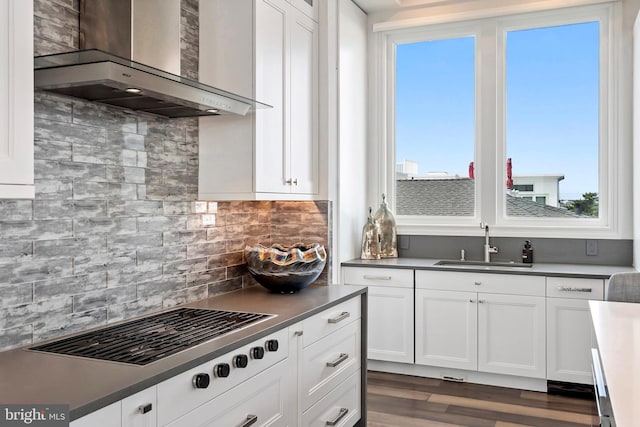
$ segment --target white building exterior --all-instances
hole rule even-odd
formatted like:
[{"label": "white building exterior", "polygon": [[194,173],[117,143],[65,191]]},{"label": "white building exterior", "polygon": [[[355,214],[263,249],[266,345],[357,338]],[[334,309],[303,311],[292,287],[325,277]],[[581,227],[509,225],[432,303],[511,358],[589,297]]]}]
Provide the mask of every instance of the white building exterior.
[{"label": "white building exterior", "polygon": [[559,200],[559,182],[564,179],[564,175],[558,174],[532,174],[528,175],[513,175],[513,181],[514,185],[512,190],[517,190],[517,193],[512,193],[512,195],[532,200],[544,204],[556,207],[560,207]]}]

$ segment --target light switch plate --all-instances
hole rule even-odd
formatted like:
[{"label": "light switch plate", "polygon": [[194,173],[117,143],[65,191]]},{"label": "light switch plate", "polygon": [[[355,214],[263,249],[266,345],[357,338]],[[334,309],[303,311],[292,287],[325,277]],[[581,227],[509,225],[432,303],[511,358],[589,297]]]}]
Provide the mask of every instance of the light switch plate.
[{"label": "light switch plate", "polygon": [[203,226],[211,226],[215,225],[215,215],[211,214],[206,214],[208,215],[202,215],[202,220]]},{"label": "light switch plate", "polygon": [[597,240],[586,240],[586,255],[589,256],[597,256],[598,254],[598,244]]},{"label": "light switch plate", "polygon": [[194,211],[195,209],[195,213],[206,213],[207,211],[207,202],[205,201],[196,201]]}]

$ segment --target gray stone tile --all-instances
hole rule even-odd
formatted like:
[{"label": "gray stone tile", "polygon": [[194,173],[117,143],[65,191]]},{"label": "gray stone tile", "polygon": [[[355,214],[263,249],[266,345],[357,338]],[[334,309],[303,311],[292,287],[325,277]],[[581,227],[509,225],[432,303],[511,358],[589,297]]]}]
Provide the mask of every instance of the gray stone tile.
[{"label": "gray stone tile", "polygon": [[186,288],[186,274],[181,276],[166,276],[162,279],[141,283],[137,285],[137,294],[140,299],[148,298],[152,296],[161,295],[167,292],[170,292]]},{"label": "gray stone tile", "polygon": [[212,227],[206,229],[207,236],[207,240],[214,241],[218,241],[227,239],[226,232],[226,227]]},{"label": "gray stone tile", "polygon": [[225,241],[214,241],[205,243],[190,245],[187,246],[187,258],[205,257],[216,254],[225,253],[227,250],[227,246]]},{"label": "gray stone tile", "polygon": [[143,282],[154,280],[158,280],[162,278],[162,262],[150,263],[140,264],[132,266],[126,266],[125,268],[118,270],[112,270],[108,271],[108,287],[114,287],[136,285]]},{"label": "gray stone tile", "polygon": [[145,298],[140,298],[135,301],[114,305],[108,307],[108,322],[114,322],[143,315],[148,313],[157,311],[161,309],[163,299],[161,295],[153,295]]},{"label": "gray stone tile", "polygon": [[137,218],[138,224],[138,229],[140,232],[157,231],[161,230],[165,231],[186,230],[187,218],[186,216],[146,216]]},{"label": "gray stone tile", "polygon": [[72,48],[69,46],[58,43],[41,38],[34,38],[34,56],[46,55],[50,54],[59,53],[63,53],[67,52],[71,49],[75,49],[75,47]]},{"label": "gray stone tile", "polygon": [[146,185],[142,184],[138,184],[137,186],[136,184],[137,190],[137,198],[141,200],[147,199],[146,198]]},{"label": "gray stone tile", "polygon": [[208,264],[209,269],[232,266],[244,263],[243,256],[243,252],[234,252],[236,253],[231,253],[215,255],[209,257]]},{"label": "gray stone tile", "polygon": [[177,246],[168,246],[153,248],[142,248],[137,250],[137,261],[138,265],[143,265],[150,264],[155,265],[159,264],[161,265],[166,262],[171,262],[186,259],[187,249],[187,245],[179,245]]},{"label": "gray stone tile", "polygon": [[198,174],[192,174],[186,171],[170,170],[164,171],[163,178],[164,184],[171,186],[179,186],[198,185]]},{"label": "gray stone tile", "polygon": [[43,18],[39,16],[34,16],[34,37],[41,39],[49,40],[69,47],[68,50],[73,50],[74,46],[78,46],[78,35],[79,35],[77,22],[73,27],[54,22],[47,18]]},{"label": "gray stone tile", "polygon": [[33,219],[33,200],[0,200],[0,221],[19,220],[29,220]]},{"label": "gray stone tile", "polygon": [[187,245],[206,242],[206,230],[188,231],[169,231],[163,233],[163,245],[176,245],[185,244]]},{"label": "gray stone tile", "polygon": [[[104,307],[109,305],[123,303],[128,301],[132,301],[136,299],[136,288],[135,284],[130,286],[112,287],[73,296],[73,312],[79,312]],[[106,319],[106,311],[105,313],[105,321]]]},{"label": "gray stone tile", "polygon": [[229,279],[237,277],[242,277],[248,274],[249,274],[246,264],[241,264],[243,265],[230,266],[226,268],[227,276],[228,280]]},{"label": "gray stone tile", "polygon": [[137,225],[136,218],[89,218],[85,219],[73,219],[75,236],[103,234],[120,235],[127,234],[132,234],[137,232]]},{"label": "gray stone tile", "polygon": [[188,164],[188,157],[170,153],[147,151],[147,167],[150,168],[162,170],[185,170]]},{"label": "gray stone tile", "polygon": [[163,273],[165,276],[172,275],[182,275],[188,273],[195,273],[195,272],[207,270],[207,259],[205,256],[200,258],[189,259],[173,262],[168,262],[164,264],[163,269]]},{"label": "gray stone tile", "polygon": [[[34,95],[34,116],[37,117],[53,121],[70,123],[71,121],[72,105],[68,98],[57,96],[50,93],[38,90],[35,90]],[[34,27],[35,28],[39,27],[38,26],[37,22]]]},{"label": "gray stone tile", "polygon": [[12,258],[30,255],[34,254],[33,253],[33,241],[30,240],[5,242],[0,239],[0,259],[5,258]]},{"label": "gray stone tile", "polygon": [[244,251],[246,245],[245,240],[246,239],[237,239],[235,240],[227,240],[226,243],[227,251],[232,252]]},{"label": "gray stone tile", "polygon": [[109,250],[124,250],[148,247],[158,247],[162,246],[162,233],[158,231],[154,233],[141,233],[129,235],[113,236],[107,236],[107,243]]},{"label": "gray stone tile", "polygon": [[165,215],[184,215],[188,214],[195,213],[195,202],[185,201],[168,201],[164,203],[164,211]]},{"label": "gray stone tile", "polygon": [[164,153],[180,156],[193,157],[194,155],[198,155],[199,148],[197,143],[193,142],[179,141],[172,141],[168,140],[164,142]]},{"label": "gray stone tile", "polygon": [[33,302],[33,283],[16,283],[18,284],[0,285],[0,295],[2,295],[2,307],[6,307],[15,305],[26,304]]},{"label": "gray stone tile", "polygon": [[34,142],[34,159],[71,161],[72,153],[72,144],[68,142],[64,142],[43,140],[36,139]]},{"label": "gray stone tile", "polygon": [[107,286],[107,274],[103,272],[56,278],[34,282],[34,302],[41,302],[62,295],[68,295],[79,294],[106,288]]},{"label": "gray stone tile", "polygon": [[145,136],[137,133],[127,133],[108,130],[107,134],[109,146],[116,148],[133,150],[140,151],[145,151]]},{"label": "gray stone tile", "polygon": [[227,279],[226,273],[227,269],[223,267],[219,268],[187,274],[187,287],[199,286],[222,281]]},{"label": "gray stone tile", "polygon": [[243,287],[243,281],[241,277],[236,278],[214,283],[208,285],[208,296],[210,297],[224,293],[240,289]]},{"label": "gray stone tile", "polygon": [[104,165],[99,165],[84,163],[45,160],[34,160],[35,178],[41,180],[72,179],[87,181],[104,181],[107,176],[107,171]]},{"label": "gray stone tile", "polygon": [[26,325],[18,326],[13,328],[0,330],[0,349],[7,350],[32,343],[32,338],[33,336],[31,323]]},{"label": "gray stone tile", "polygon": [[72,182],[68,180],[35,180],[35,200],[50,200],[52,199],[59,200],[71,199],[73,196],[73,189]]},{"label": "gray stone tile", "polygon": [[62,297],[52,298],[45,301],[38,302],[8,307],[3,310],[3,316],[0,316],[0,329],[6,329],[27,324],[41,320],[45,321],[49,321],[49,316],[53,313],[63,313],[70,314],[72,309],[72,302],[71,297],[64,296]]},{"label": "gray stone tile", "polygon": [[95,254],[103,253],[107,251],[107,239],[103,236],[92,236],[90,237],[79,237],[62,239],[46,240],[38,240],[34,242],[34,254],[39,257],[55,257],[63,254],[66,256],[73,256]]},{"label": "gray stone tile", "polygon": [[106,324],[107,316],[107,311],[105,307],[98,309],[75,313],[70,314],[62,313],[39,320],[33,323],[34,331],[34,342],[45,340],[81,331]]},{"label": "gray stone tile", "polygon": [[[71,30],[78,31],[78,12],[72,8],[59,3],[45,0],[34,0],[34,16],[41,18],[46,21],[47,25],[55,24],[59,27]],[[58,34],[56,32],[52,32],[52,39],[59,41],[65,37]]]},{"label": "gray stone tile", "polygon": [[[270,235],[272,227],[268,224],[252,224],[243,226],[243,232],[245,237],[259,236]],[[298,225],[299,229],[302,226]]]},{"label": "gray stone tile", "polygon": [[187,288],[172,292],[169,292],[163,295],[163,308],[170,308],[180,304],[188,303],[200,300],[207,298],[208,294],[208,289],[207,285],[203,285],[203,286]]},{"label": "gray stone tile", "polygon": [[147,153],[145,152],[137,152],[136,162],[136,166],[139,167],[143,168],[147,168],[148,164],[147,159]]},{"label": "gray stone tile", "polygon": [[79,101],[74,102],[73,117],[73,123],[83,125],[90,127],[92,126],[102,128],[106,128],[123,132],[132,133],[137,133],[137,120],[136,115],[129,113],[117,108],[89,102]]},{"label": "gray stone tile", "polygon": [[79,144],[91,144],[103,147],[106,143],[106,130],[99,127],[92,127],[82,126],[75,124],[59,122],[36,117],[34,125],[35,139],[65,142]]},{"label": "gray stone tile", "polygon": [[137,151],[129,150],[118,147],[102,147],[99,149],[92,145],[82,144],[73,144],[73,153],[72,158],[74,162],[79,162],[97,164],[132,166],[136,166],[137,162]]},{"label": "gray stone tile", "polygon": [[162,201],[156,201],[137,200],[133,201],[110,201],[108,204],[108,210],[109,216],[155,216],[163,214],[163,205]]},{"label": "gray stone tile", "polygon": [[146,169],[142,168],[134,167],[122,166],[124,167],[116,166],[107,166],[106,173],[108,181],[113,182],[122,182],[138,184],[146,184]]},{"label": "gray stone tile", "polygon": [[136,184],[127,184],[125,183],[119,184],[103,182],[91,182],[77,181],[73,183],[73,198],[77,200],[92,199],[108,199],[131,200],[137,200],[137,188]]},{"label": "gray stone tile", "polygon": [[51,239],[71,237],[72,233],[72,227],[71,220],[64,220],[23,221],[16,221],[0,222],[0,234],[4,240],[11,239],[21,240],[30,239]]},{"label": "gray stone tile", "polygon": [[133,249],[128,251],[113,251],[85,256],[76,256],[74,260],[74,274],[80,274],[97,272],[120,269],[129,266],[134,266],[136,263],[136,253]]}]

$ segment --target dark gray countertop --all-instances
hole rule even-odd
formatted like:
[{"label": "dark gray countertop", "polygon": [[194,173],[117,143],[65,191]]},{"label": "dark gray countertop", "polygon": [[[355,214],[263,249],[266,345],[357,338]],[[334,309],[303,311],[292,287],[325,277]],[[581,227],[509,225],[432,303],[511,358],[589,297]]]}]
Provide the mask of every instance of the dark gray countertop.
[{"label": "dark gray countertop", "polygon": [[636,271],[632,266],[625,266],[590,265],[570,264],[534,263],[531,268],[503,267],[469,266],[460,267],[450,265],[446,266],[436,265],[439,259],[405,258],[389,258],[378,260],[366,260],[356,259],[344,262],[340,265],[345,266],[366,267],[387,268],[391,267],[395,268],[448,271],[467,272],[475,272],[505,274],[512,274],[535,275],[555,277],[563,277],[586,278],[608,279],[613,273],[620,272],[631,272]]},{"label": "dark gray countertop", "polygon": [[139,366],[31,351],[26,347],[0,352],[0,404],[69,404],[71,421],[101,408],[260,338],[297,322],[355,296],[366,293],[366,287],[332,285],[334,286],[311,286],[295,294],[275,294],[256,286],[185,305],[191,307],[276,314],[275,317],[210,341],[145,366]]}]

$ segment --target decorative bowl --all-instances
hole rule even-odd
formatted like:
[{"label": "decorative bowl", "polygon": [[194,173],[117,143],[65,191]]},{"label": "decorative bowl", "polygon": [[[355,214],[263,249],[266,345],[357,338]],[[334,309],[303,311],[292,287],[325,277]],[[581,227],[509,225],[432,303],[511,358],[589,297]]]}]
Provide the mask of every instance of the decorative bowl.
[{"label": "decorative bowl", "polygon": [[313,283],[319,276],[323,270],[326,262],[326,252],[324,246],[316,243],[307,245],[300,243],[290,247],[274,244],[270,247],[259,245],[245,247],[245,256],[249,272],[260,285],[274,292],[289,293],[298,291]]}]

